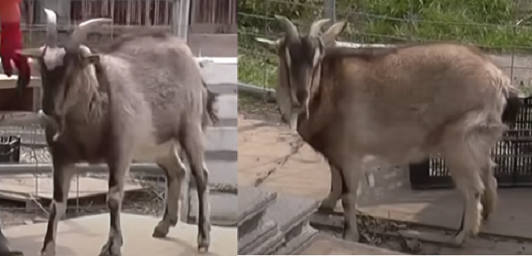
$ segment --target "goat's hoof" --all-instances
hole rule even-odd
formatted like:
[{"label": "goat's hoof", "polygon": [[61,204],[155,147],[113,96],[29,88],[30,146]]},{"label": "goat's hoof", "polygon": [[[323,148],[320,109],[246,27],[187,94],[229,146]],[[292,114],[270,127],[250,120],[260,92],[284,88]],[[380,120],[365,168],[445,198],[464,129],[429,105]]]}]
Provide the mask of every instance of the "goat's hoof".
[{"label": "goat's hoof", "polygon": [[483,209],[481,213],[482,219],[483,220],[488,220],[489,216],[490,216],[491,212],[488,208],[487,210],[487,207],[483,207]]},{"label": "goat's hoof", "polygon": [[210,242],[206,239],[199,237],[198,238],[198,252],[201,253],[207,253],[209,249],[209,246]]},{"label": "goat's hoof", "polygon": [[482,215],[482,220],[484,221],[488,220],[490,213],[488,212],[484,212],[483,210]]},{"label": "goat's hoof", "polygon": [[355,242],[360,242],[360,237],[358,231],[354,231],[347,229],[344,231],[343,238],[345,240]]},{"label": "goat's hoof", "polygon": [[122,237],[110,237],[107,243],[103,246],[99,256],[121,256]]},{"label": "goat's hoof", "polygon": [[53,242],[48,242],[45,246],[41,251],[41,256],[54,256],[56,255],[55,248],[55,243]]},{"label": "goat's hoof", "polygon": [[462,247],[465,242],[466,236],[466,232],[464,231],[460,231],[454,235],[450,242],[450,244],[456,247]]},{"label": "goat's hoof", "polygon": [[169,226],[166,222],[162,221],[160,221],[157,226],[156,226],[152,235],[152,237],[157,238],[165,238],[169,232]]}]

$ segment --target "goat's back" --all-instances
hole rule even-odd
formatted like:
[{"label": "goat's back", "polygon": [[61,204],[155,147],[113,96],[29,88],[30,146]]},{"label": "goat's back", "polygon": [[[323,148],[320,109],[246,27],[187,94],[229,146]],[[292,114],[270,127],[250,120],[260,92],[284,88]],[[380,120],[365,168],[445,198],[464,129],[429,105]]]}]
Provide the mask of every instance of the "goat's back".
[{"label": "goat's back", "polygon": [[129,38],[119,41],[107,49],[101,50],[104,54],[102,64],[106,69],[111,85],[112,97],[115,102],[113,108],[114,116],[121,116],[128,119],[127,123],[136,127],[134,137],[138,138],[142,144],[151,143],[154,138],[156,145],[178,137],[182,125],[189,123],[201,123],[204,102],[205,88],[202,84],[202,79],[199,67],[187,45],[177,37],[165,34],[149,34]]},{"label": "goat's back", "polygon": [[[325,72],[332,72],[335,82],[334,89],[322,87],[322,92],[328,89],[329,100],[321,102],[329,102],[331,108],[336,110],[330,113],[339,113],[338,118],[343,120],[345,131],[350,133],[356,145],[373,154],[387,156],[393,159],[410,158],[409,154],[423,156],[428,148],[440,146],[442,134],[453,132],[457,136],[481,127],[498,126],[502,124],[500,119],[506,102],[505,97],[512,89],[509,78],[481,53],[468,46],[453,44],[429,44],[417,46],[399,48],[386,54],[359,57],[355,54],[345,58],[324,60],[337,64],[325,66]],[[322,86],[328,82],[323,80]]]}]

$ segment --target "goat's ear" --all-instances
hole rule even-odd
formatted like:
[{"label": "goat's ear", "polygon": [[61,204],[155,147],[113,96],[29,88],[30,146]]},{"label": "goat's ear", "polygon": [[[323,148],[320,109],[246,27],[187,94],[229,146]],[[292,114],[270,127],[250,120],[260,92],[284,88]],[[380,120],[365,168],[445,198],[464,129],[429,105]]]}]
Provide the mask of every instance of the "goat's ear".
[{"label": "goat's ear", "polygon": [[345,21],[341,21],[334,24],[321,36],[321,38],[324,44],[324,46],[334,46],[335,40],[338,35],[339,34],[344,30],[347,24]]},{"label": "goat's ear", "polygon": [[97,54],[89,54],[83,57],[83,59],[84,65],[97,64],[100,62],[100,56]]},{"label": "goat's ear", "polygon": [[279,46],[279,41],[274,41],[264,38],[257,37],[255,39],[258,43],[269,51],[275,54],[277,54],[277,50]]},{"label": "goat's ear", "polygon": [[43,53],[43,49],[41,48],[28,48],[24,49],[17,51],[17,54],[28,58],[37,59],[42,58]]}]

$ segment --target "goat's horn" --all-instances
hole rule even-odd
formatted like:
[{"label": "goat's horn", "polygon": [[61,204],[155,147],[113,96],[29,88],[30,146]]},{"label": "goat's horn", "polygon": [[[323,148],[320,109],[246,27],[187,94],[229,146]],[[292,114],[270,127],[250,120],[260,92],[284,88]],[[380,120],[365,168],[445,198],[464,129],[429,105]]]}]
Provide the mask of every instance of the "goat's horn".
[{"label": "goat's horn", "polygon": [[72,32],[71,37],[70,37],[73,44],[78,45],[85,41],[88,34],[93,31],[96,29],[94,28],[100,27],[103,25],[108,24],[112,24],[113,20],[108,18],[97,18],[89,20],[88,20],[79,24],[77,28]]},{"label": "goat's horn", "polygon": [[51,47],[55,47],[57,43],[57,16],[55,12],[51,10],[47,9],[44,9],[47,18],[46,33],[46,45]]},{"label": "goat's horn", "polygon": [[318,20],[314,22],[313,22],[310,28],[309,36],[312,37],[319,37],[320,35],[321,29],[324,24],[330,21],[330,19],[320,19],[322,20]]},{"label": "goat's horn", "polygon": [[289,19],[283,16],[277,15],[275,15],[275,17],[283,26],[285,30],[287,37],[293,39],[297,38],[299,35],[299,34],[296,27],[295,26]]}]

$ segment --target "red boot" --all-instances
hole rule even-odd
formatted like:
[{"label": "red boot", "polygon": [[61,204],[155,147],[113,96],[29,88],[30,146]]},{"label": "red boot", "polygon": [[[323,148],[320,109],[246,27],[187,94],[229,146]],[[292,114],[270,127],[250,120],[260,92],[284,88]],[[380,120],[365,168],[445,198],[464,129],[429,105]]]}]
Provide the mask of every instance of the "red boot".
[{"label": "red boot", "polygon": [[0,55],[2,63],[2,66],[6,75],[9,77],[13,74],[13,69],[12,65],[13,63],[18,71],[19,77],[17,83],[17,88],[21,93],[30,82],[30,69],[27,58],[24,57],[16,53],[17,51],[22,49],[22,34],[19,22],[6,22],[1,24],[0,43]]}]

